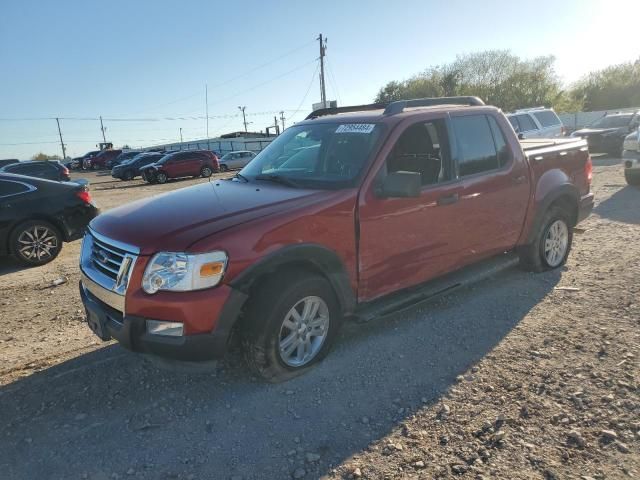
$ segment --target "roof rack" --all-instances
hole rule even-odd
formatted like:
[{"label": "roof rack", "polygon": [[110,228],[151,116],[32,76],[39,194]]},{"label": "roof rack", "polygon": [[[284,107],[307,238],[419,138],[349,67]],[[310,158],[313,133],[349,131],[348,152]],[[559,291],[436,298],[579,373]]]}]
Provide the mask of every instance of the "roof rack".
[{"label": "roof rack", "polygon": [[354,106],[336,107],[332,107],[315,110],[306,117],[306,120],[328,115],[343,113],[357,112],[362,111],[379,110],[387,108],[388,103],[375,103],[373,104],[360,105]]},{"label": "roof rack", "polygon": [[405,108],[444,105],[458,105],[481,106],[486,104],[479,98],[475,96],[454,96],[452,97],[443,97],[427,98],[406,100],[402,100],[389,103],[385,108],[384,115],[394,115],[403,112]]},{"label": "roof rack", "polygon": [[536,111],[540,111],[547,110],[547,108],[543,106],[538,106],[540,107],[535,107],[519,109],[515,110],[514,113],[524,113]]}]

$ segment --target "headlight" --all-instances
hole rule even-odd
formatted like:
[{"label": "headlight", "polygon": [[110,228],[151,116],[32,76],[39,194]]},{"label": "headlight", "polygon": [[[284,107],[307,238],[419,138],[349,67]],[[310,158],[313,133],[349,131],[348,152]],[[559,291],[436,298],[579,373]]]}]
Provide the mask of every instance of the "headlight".
[{"label": "headlight", "polygon": [[213,287],[220,282],[225,272],[227,261],[227,254],[221,250],[202,254],[191,254],[176,252],[161,252],[153,256],[146,268],[142,282],[142,288],[146,293],[153,294],[160,290],[173,291],[186,291],[199,290]]}]

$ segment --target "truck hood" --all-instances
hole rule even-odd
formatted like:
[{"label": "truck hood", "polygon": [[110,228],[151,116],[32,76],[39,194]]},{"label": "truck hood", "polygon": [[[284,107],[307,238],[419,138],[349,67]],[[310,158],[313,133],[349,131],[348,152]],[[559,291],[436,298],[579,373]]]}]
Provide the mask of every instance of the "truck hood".
[{"label": "truck hood", "polygon": [[188,251],[189,246],[201,239],[236,225],[301,206],[301,203],[314,203],[324,197],[327,192],[321,190],[299,189],[262,182],[258,183],[248,183],[226,180],[220,180],[201,184],[133,202],[106,212],[95,218],[90,225],[91,229],[107,237],[139,248],[141,254],[151,254],[158,251]]}]

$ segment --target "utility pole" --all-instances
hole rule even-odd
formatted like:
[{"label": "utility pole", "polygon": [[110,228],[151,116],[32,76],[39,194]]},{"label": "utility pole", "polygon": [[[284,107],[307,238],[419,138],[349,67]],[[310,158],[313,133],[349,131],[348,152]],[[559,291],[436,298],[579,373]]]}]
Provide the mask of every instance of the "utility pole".
[{"label": "utility pole", "polygon": [[239,110],[241,110],[243,115],[243,121],[244,125],[245,133],[248,132],[247,128],[247,124],[245,112],[246,106],[238,106]]},{"label": "utility pole", "polygon": [[208,150],[210,150],[209,131],[209,126],[208,105],[208,87],[206,83],[205,85],[205,101],[206,121],[206,126],[207,146]]},{"label": "utility pole", "polygon": [[276,116],[274,116],[274,125],[277,136],[278,135],[280,134],[280,128],[278,122],[278,120]]},{"label": "utility pole", "polygon": [[323,35],[320,33],[318,38],[320,46],[320,77],[321,101],[323,105],[323,108],[326,108],[326,90],[325,86],[324,63],[324,59],[326,52],[326,44],[327,40],[325,37],[323,40]]},{"label": "utility pole", "polygon": [[103,138],[103,142],[106,143],[105,130],[105,129],[103,125],[103,121],[101,115],[100,118],[101,130]]},{"label": "utility pole", "polygon": [[180,150],[182,150],[183,142],[182,127],[179,128],[180,138]]},{"label": "utility pole", "polygon": [[63,139],[60,126],[59,119],[60,118],[56,118],[57,125],[60,139],[62,149],[63,157],[63,161],[66,157],[66,153],[65,146],[63,142]]},{"label": "utility pole", "polygon": [[280,111],[280,118],[282,125],[282,131],[286,130],[285,129],[285,122],[284,111]]}]

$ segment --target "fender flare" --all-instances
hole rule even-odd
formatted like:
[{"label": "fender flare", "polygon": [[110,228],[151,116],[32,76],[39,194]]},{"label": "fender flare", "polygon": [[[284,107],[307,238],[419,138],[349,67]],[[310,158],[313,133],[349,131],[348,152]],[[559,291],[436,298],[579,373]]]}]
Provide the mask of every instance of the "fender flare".
[{"label": "fender flare", "polygon": [[230,281],[229,285],[234,289],[247,294],[254,281],[263,275],[273,272],[282,267],[289,265],[302,265],[307,264],[322,272],[334,289],[343,313],[348,314],[353,312],[356,305],[356,296],[351,286],[350,278],[342,261],[336,252],[324,246],[316,244],[304,243],[284,247],[264,257],[244,270]]},{"label": "fender flare", "polygon": [[538,202],[538,206],[536,208],[536,213],[531,228],[527,237],[527,244],[532,242],[541,225],[541,223],[545,214],[553,203],[562,197],[570,197],[575,201],[576,213],[579,209],[580,201],[580,196],[576,186],[569,184],[563,184],[548,192],[542,200]]}]

